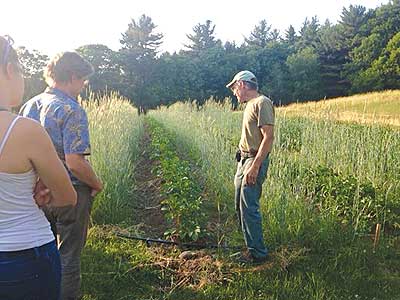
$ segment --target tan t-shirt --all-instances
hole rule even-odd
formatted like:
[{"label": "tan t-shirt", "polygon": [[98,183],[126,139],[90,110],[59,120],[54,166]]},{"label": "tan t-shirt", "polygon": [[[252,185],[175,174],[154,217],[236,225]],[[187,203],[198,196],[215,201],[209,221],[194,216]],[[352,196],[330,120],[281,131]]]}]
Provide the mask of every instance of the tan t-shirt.
[{"label": "tan t-shirt", "polygon": [[271,100],[264,95],[260,95],[259,97],[249,100],[246,105],[243,115],[243,119],[241,139],[239,145],[239,150],[246,152],[252,152],[257,151],[261,143],[262,139],[262,134],[260,128],[265,125],[275,125],[275,114],[273,105]]}]

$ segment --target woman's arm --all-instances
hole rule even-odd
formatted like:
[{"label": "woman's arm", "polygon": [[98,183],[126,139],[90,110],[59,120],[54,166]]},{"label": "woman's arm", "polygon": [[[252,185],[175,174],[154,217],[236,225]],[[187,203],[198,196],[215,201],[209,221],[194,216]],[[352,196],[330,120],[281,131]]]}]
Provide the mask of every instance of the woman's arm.
[{"label": "woman's arm", "polygon": [[75,205],[77,200],[77,196],[71,182],[68,174],[64,166],[58,156],[51,140],[44,128],[38,123],[34,121],[25,119],[22,125],[27,133],[26,143],[28,150],[29,159],[37,172],[40,179],[46,187],[50,189],[52,198],[51,199],[51,205],[56,206],[60,206]]}]

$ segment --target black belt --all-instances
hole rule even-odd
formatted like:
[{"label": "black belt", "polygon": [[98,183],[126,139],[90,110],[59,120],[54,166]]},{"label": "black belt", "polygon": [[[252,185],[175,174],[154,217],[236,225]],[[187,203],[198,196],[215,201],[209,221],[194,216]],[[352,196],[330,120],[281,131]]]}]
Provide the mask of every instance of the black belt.
[{"label": "black belt", "polygon": [[240,151],[240,153],[241,157],[247,159],[247,158],[251,158],[256,156],[257,152],[253,153],[252,152],[248,152]]},{"label": "black belt", "polygon": [[244,151],[238,150],[236,153],[236,158],[237,162],[241,161],[243,159],[254,158],[256,156],[257,152],[257,151],[246,152]]}]

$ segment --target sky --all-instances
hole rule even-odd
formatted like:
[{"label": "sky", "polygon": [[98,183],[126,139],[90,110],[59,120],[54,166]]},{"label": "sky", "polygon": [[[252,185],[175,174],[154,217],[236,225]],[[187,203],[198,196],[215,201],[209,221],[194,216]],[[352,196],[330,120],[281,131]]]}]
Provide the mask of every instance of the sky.
[{"label": "sky", "polygon": [[328,19],[333,23],[337,23],[343,8],[351,5],[362,5],[368,8],[375,8],[383,4],[387,4],[389,0],[256,0],[248,1],[230,0],[141,0],[62,0],[1,0],[0,35],[8,34],[14,38],[16,46],[26,46],[30,51],[34,49],[51,56],[59,52],[73,50],[81,46],[89,44],[103,44],[114,50],[119,50],[121,34],[126,31],[132,19],[138,20],[142,14],[150,16],[157,27],[156,32],[164,34],[163,44],[159,50],[173,52],[184,48],[184,44],[189,42],[185,34],[193,34],[193,27],[200,23],[204,24],[206,20],[211,20],[215,27],[215,37],[224,41],[235,41],[239,46],[260,21],[264,19],[283,34],[289,25],[293,25],[297,32],[306,18],[317,16],[322,24]]}]

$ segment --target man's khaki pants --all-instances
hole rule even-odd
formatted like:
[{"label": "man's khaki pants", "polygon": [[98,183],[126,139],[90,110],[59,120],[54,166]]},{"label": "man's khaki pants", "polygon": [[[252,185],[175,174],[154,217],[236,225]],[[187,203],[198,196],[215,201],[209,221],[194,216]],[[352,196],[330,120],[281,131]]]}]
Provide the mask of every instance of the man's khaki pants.
[{"label": "man's khaki pants", "polygon": [[53,232],[56,236],[61,257],[62,274],[61,283],[61,300],[72,300],[79,299],[81,278],[81,267],[80,265],[81,253],[86,242],[89,221],[92,204],[91,188],[85,186],[74,186],[78,197],[76,207],[66,206],[68,207],[47,207],[45,210],[46,216],[51,224]]}]

